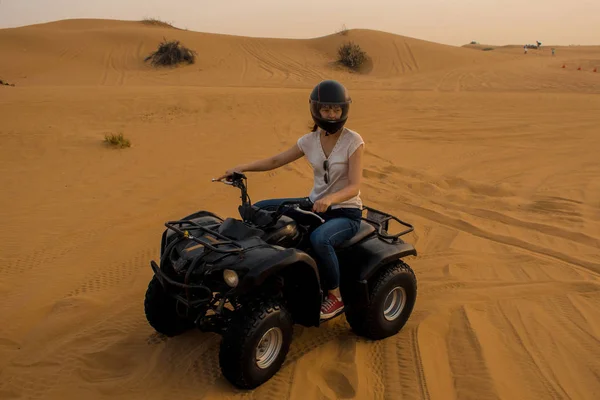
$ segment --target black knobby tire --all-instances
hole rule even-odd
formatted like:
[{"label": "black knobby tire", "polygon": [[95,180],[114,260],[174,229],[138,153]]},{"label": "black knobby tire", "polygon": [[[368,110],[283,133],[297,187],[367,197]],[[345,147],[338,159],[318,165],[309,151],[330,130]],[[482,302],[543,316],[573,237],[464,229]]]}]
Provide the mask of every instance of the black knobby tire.
[{"label": "black knobby tire", "polygon": [[[394,335],[399,332],[406,323],[412,312],[416,301],[417,291],[417,281],[413,271],[405,262],[397,261],[383,268],[370,285],[369,302],[365,304],[352,304],[346,307],[346,319],[355,333],[373,340],[379,340]],[[386,299],[389,300],[388,295],[394,297],[391,291],[396,288],[396,299],[403,299],[403,307],[398,303],[397,309],[399,313],[392,321],[385,318]]]},{"label": "black knobby tire", "polygon": [[[235,386],[242,389],[253,389],[270,379],[281,367],[289,350],[292,338],[293,326],[293,320],[291,315],[277,300],[263,299],[247,304],[231,322],[231,324],[223,336],[220,348],[219,358],[222,374]],[[269,337],[280,334],[279,340],[281,346],[278,353],[273,350],[271,362],[268,366],[259,367],[257,357],[258,345],[265,334]],[[276,339],[270,342],[275,343]]]},{"label": "black knobby tire", "polygon": [[149,283],[145,297],[144,305],[146,318],[151,326],[158,332],[170,337],[179,335],[193,327],[193,322],[187,320],[181,317],[177,313],[177,304],[176,300],[167,294],[158,279],[154,276]]}]

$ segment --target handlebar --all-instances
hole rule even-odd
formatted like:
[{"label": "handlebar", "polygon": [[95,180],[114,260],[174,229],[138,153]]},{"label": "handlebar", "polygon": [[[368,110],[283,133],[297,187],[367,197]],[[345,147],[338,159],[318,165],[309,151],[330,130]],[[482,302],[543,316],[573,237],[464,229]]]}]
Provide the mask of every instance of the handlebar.
[{"label": "handlebar", "polygon": [[319,219],[321,223],[325,223],[325,220],[317,214],[313,212],[303,210],[298,206],[293,206],[292,208],[297,212],[307,215],[313,216],[318,219]]},{"label": "handlebar", "polygon": [[291,206],[290,208],[294,209],[297,212],[317,218],[321,223],[325,223],[325,220],[317,214],[313,212],[307,210],[312,210],[313,204],[308,198],[306,198],[299,201],[297,200],[289,200],[285,201],[280,204],[275,212],[277,214],[283,214],[282,209],[287,206]]},{"label": "handlebar", "polygon": [[[403,221],[394,216],[364,205],[362,209],[368,211],[366,218],[361,218],[375,226],[378,235],[383,238],[395,241],[401,236],[414,231],[414,226]],[[242,173],[235,172],[223,179],[212,179],[213,182],[219,182],[239,188],[241,190],[242,205],[240,208],[240,213],[245,221],[252,220],[254,213],[252,210],[251,202],[247,192],[247,186],[244,181],[248,178]],[[267,220],[273,221],[266,224],[269,224],[275,221],[285,213],[284,207],[288,207],[299,213],[315,218],[323,224],[325,221],[321,216],[316,213],[312,212],[313,204],[308,197],[302,199],[283,201]],[[396,234],[390,234],[387,232],[389,220],[394,220],[409,229]]]},{"label": "handlebar", "polygon": [[245,175],[241,173],[234,172],[232,175],[228,176],[223,179],[216,179],[214,178],[210,180],[213,182],[220,182],[229,185],[234,185],[234,183],[242,180],[243,179],[247,179]]},{"label": "handlebar", "polygon": [[[283,202],[280,204],[275,212],[276,215],[283,215],[283,208],[290,205],[296,212],[316,218],[322,223],[325,223],[325,220],[317,214],[311,211],[314,203],[307,198],[299,200],[291,200]],[[247,193],[247,188],[243,181],[247,179],[243,173],[234,172],[233,174],[223,179],[212,179],[211,182],[219,182],[240,188],[242,191],[242,203],[246,204],[249,199]]]},{"label": "handlebar", "polygon": [[250,199],[247,192],[247,185],[243,182],[248,178],[242,173],[234,172],[232,175],[228,176],[223,179],[212,179],[212,182],[219,182],[239,188],[241,191],[242,205],[250,204]]},{"label": "handlebar", "polygon": [[288,206],[289,205],[294,206],[294,205],[300,208],[304,211],[312,210],[313,204],[308,198],[302,198],[304,199],[296,200],[288,200],[281,202],[276,211],[280,211],[284,206]]}]

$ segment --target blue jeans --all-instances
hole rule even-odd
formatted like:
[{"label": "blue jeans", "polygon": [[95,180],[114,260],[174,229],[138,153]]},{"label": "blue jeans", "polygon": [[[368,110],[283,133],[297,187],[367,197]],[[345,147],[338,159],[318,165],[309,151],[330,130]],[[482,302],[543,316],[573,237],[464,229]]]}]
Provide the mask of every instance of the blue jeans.
[{"label": "blue jeans", "polygon": [[[360,226],[360,220],[343,217],[335,217],[327,220],[326,222],[315,229],[310,236],[310,241],[316,256],[320,271],[321,279],[324,281],[326,290],[331,290],[339,287],[340,281],[340,275],[338,258],[335,252],[335,247],[350,239],[357,233]],[[288,200],[299,200],[295,198],[284,198],[282,199],[272,199],[260,201],[254,204],[255,206],[269,210],[274,210],[282,202]]]}]

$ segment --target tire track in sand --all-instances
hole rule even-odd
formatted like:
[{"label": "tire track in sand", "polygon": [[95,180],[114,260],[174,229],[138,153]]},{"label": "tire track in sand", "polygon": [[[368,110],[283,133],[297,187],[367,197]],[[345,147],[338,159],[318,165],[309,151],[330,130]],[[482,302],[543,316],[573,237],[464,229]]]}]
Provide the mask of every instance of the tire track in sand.
[{"label": "tire track in sand", "polygon": [[[414,330],[410,332],[411,342],[411,349],[413,353],[413,357],[415,365],[415,370],[418,380],[421,396],[419,398],[429,400],[430,398],[430,394],[428,389],[427,382],[425,376],[423,364],[418,338],[419,329],[420,325],[417,324]],[[397,346],[397,350],[400,351],[404,350]]]},{"label": "tire track in sand", "polygon": [[[28,399],[48,398],[48,394],[55,388],[67,385],[75,379],[77,386],[81,384],[82,379],[72,376],[90,377],[84,372],[89,369],[85,361],[101,362],[103,354],[117,356],[121,358],[123,350],[128,349],[127,353],[133,353],[131,346],[122,343],[127,337],[125,333],[134,331],[139,321],[130,317],[130,313],[138,311],[136,305],[129,305],[124,308],[120,307],[105,308],[106,313],[93,316],[94,322],[86,320],[84,325],[76,316],[70,322],[71,329],[67,329],[61,324],[60,331],[51,328],[37,330],[29,335],[28,346],[22,347],[16,356],[7,360],[4,369],[12,378],[8,380],[4,379],[0,380],[0,389],[6,391],[17,390]],[[125,316],[124,330],[119,327],[119,315]],[[57,310],[57,317],[65,311]],[[53,315],[49,315],[47,319],[52,320]],[[118,304],[117,298],[112,304]],[[138,346],[145,346],[142,342]],[[129,368],[136,368],[133,364]],[[53,326],[50,322],[48,327]],[[124,378],[129,375],[125,373]],[[104,348],[108,353],[103,352]]]},{"label": "tire track in sand", "polygon": [[506,327],[513,337],[514,342],[516,342],[523,351],[523,353],[527,358],[530,365],[534,369],[529,368],[528,370],[534,373],[538,380],[546,389],[552,398],[569,398],[562,388],[556,388],[552,381],[547,378],[541,366],[538,362],[536,357],[530,346],[526,345],[511,319],[507,316],[505,311],[500,306],[500,314],[504,321],[502,325],[505,329]]},{"label": "tire track in sand", "polygon": [[421,359],[418,341],[418,325],[412,328],[406,326],[395,336],[383,342],[383,367],[385,371],[383,383],[385,387],[386,399],[396,399],[399,395],[403,399],[430,399],[429,392],[425,378]]},{"label": "tire track in sand", "polygon": [[105,54],[103,63],[104,67],[103,73],[100,81],[100,85],[102,86],[106,86],[108,81],[109,73],[110,69],[111,69],[110,65],[112,56],[113,49],[111,47],[110,50]]},{"label": "tire track in sand", "polygon": [[540,223],[524,221],[495,211],[470,207],[466,205],[458,205],[450,203],[442,203],[431,200],[431,203],[442,207],[459,211],[481,218],[501,223],[512,226],[517,226],[526,229],[538,232],[561,239],[569,240],[595,248],[600,248],[600,239],[590,236],[580,232],[573,231],[550,225]]},{"label": "tire track in sand", "polygon": [[400,398],[405,399],[431,399],[424,373],[418,342],[418,331],[420,322],[419,313],[415,312],[407,323],[399,333],[384,340],[373,341],[364,339],[358,341],[366,340],[365,345],[369,348],[366,368],[368,368],[373,376],[380,377],[379,381],[374,382],[374,388],[370,391],[374,396],[380,394],[383,399],[395,400]]},{"label": "tire track in sand", "polygon": [[[393,43],[396,54],[397,59],[402,69],[402,74],[404,74],[405,73],[407,68],[412,71],[412,68],[407,64],[403,61],[403,58],[399,47],[397,41],[393,41]],[[398,69],[396,62],[392,62],[396,70],[396,72],[400,72]],[[405,64],[406,66],[407,67],[405,69]]]},{"label": "tire track in sand", "polygon": [[241,46],[244,51],[253,58],[257,60],[259,66],[271,74],[271,78],[275,75],[275,71],[281,72],[285,81],[289,80],[291,76],[304,80],[309,79],[313,80],[322,78],[321,74],[315,70],[308,68],[297,61],[281,53],[276,54],[272,52],[265,46],[257,42],[253,43],[250,41],[244,41]]},{"label": "tire track in sand", "polygon": [[[123,63],[122,68],[118,68],[116,63],[115,56],[116,51],[114,48],[110,48],[104,59],[104,69],[100,84],[100,85],[105,86],[114,86],[112,85],[120,86],[124,85],[125,81],[125,70],[123,69],[126,64],[126,53],[121,52],[119,57]],[[142,47],[138,46],[138,51]]]},{"label": "tire track in sand", "polygon": [[115,85],[120,86],[124,85],[125,79],[125,72],[124,68],[126,64],[126,53],[121,50],[119,57],[119,59],[122,63],[121,68],[118,68],[116,62],[116,57],[111,57],[110,61],[110,65],[112,70],[116,76],[115,81]]},{"label": "tire track in sand", "polygon": [[71,256],[84,246],[92,244],[98,236],[108,231],[109,227],[92,230],[87,230],[63,236],[60,242],[56,243],[52,242],[46,247],[32,251],[22,257],[3,260],[3,267],[0,271],[0,277],[11,279],[10,291],[5,295],[4,300],[0,305],[0,317],[8,317],[2,313],[10,310],[14,312],[14,304],[23,304],[30,300],[30,292],[26,288],[37,287],[42,287],[58,275],[55,270],[45,270],[50,265],[55,264],[63,258]]},{"label": "tire track in sand", "polygon": [[[406,40],[405,39],[404,44],[405,46],[412,62],[417,71],[420,69],[417,61],[410,46]],[[412,68],[411,69],[412,71]]]},{"label": "tire track in sand", "polygon": [[446,338],[450,368],[456,392],[456,398],[491,399],[499,399],[497,390],[489,370],[484,359],[481,346],[475,331],[471,325],[468,315],[464,306],[453,312],[450,318],[450,329]]},{"label": "tire track in sand", "polygon": [[[580,259],[569,255],[512,237],[491,233],[475,226],[466,221],[450,217],[442,214],[436,211],[404,202],[381,202],[391,208],[399,208],[405,211],[413,213],[437,223],[443,225],[457,229],[476,236],[502,244],[515,247],[528,252],[534,253],[540,256],[549,257],[586,270],[600,277],[600,264],[593,262]],[[403,201],[406,199],[398,199]]]}]

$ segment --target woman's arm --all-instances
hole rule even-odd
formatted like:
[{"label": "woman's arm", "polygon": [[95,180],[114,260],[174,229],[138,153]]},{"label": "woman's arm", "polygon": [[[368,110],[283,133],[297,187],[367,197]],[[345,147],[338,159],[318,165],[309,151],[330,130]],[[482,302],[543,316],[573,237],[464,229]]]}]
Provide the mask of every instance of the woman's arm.
[{"label": "woman's arm", "polygon": [[295,161],[303,156],[302,152],[295,143],[292,147],[287,150],[269,158],[252,162],[253,163],[243,164],[237,167],[241,169],[241,172],[250,171],[267,171],[275,169],[285,165],[291,162]]},{"label": "woman's arm", "polygon": [[304,155],[296,143],[291,148],[274,156],[246,164],[242,164],[226,171],[224,175],[216,179],[219,180],[223,179],[231,175],[235,172],[258,171],[267,171],[275,169],[297,160]]},{"label": "woman's arm", "polygon": [[314,205],[313,210],[317,212],[325,212],[330,205],[341,203],[354,197],[359,194],[361,180],[363,169],[362,159],[363,159],[364,146],[361,144],[357,150],[349,157],[349,184],[344,188],[321,199],[316,201]]}]

